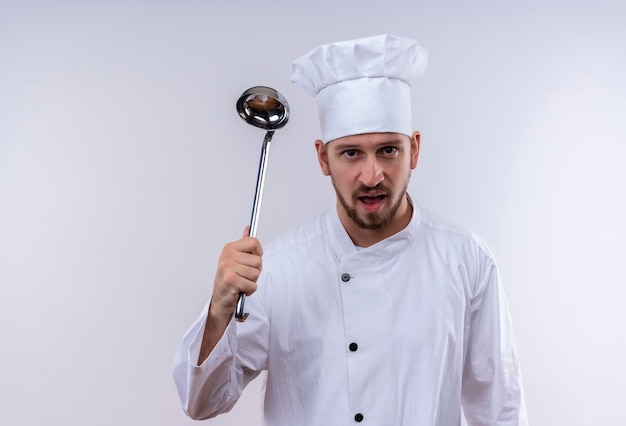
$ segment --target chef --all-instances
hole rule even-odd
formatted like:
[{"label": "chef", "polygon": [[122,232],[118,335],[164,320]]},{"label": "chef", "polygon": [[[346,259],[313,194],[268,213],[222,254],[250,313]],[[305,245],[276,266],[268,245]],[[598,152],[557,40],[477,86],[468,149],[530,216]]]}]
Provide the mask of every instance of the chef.
[{"label": "chef", "polygon": [[[267,374],[263,411],[265,426],[372,424],[376,425],[460,426],[463,414],[470,425],[528,425],[512,325],[494,257],[480,237],[419,207],[406,192],[409,178],[418,161],[421,135],[412,128],[410,86],[424,73],[427,63],[427,52],[414,41],[388,34],[322,45],[292,63],[292,81],[317,99],[322,137],[314,143],[322,173],[329,177],[336,193],[337,207],[263,247],[244,230],[243,237],[222,248],[210,302],[179,344],[173,375],[185,413],[196,419],[210,418],[231,410],[247,384],[265,370]],[[233,312],[240,292],[246,292],[249,317],[246,322],[233,321]]]}]

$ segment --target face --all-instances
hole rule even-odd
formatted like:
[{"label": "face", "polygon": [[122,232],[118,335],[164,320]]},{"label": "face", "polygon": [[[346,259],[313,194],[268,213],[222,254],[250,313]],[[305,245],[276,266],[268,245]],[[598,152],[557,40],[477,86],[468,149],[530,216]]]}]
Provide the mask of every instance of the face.
[{"label": "face", "polygon": [[324,174],[330,176],[337,195],[339,215],[350,234],[350,227],[361,230],[377,231],[398,227],[398,213],[404,213],[408,208],[406,192],[411,170],[416,167],[419,150],[419,133],[415,132],[411,137],[395,133],[375,133],[349,136],[337,139],[325,145],[320,141],[316,141],[319,162]]}]

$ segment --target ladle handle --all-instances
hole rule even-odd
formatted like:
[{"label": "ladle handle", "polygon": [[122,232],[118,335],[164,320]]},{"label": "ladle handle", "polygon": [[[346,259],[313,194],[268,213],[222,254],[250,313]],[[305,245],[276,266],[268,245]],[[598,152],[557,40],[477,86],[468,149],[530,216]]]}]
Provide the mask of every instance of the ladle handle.
[{"label": "ladle handle", "polygon": [[[250,222],[249,233],[249,237],[256,237],[258,222],[258,213],[260,209],[267,166],[267,160],[270,148],[270,144],[274,131],[271,130],[266,133],[263,143],[261,153],[255,193],[252,213]],[[237,321],[244,322],[249,314],[244,312],[244,308],[246,295],[244,292],[241,292],[238,299],[235,310],[235,317]]]}]

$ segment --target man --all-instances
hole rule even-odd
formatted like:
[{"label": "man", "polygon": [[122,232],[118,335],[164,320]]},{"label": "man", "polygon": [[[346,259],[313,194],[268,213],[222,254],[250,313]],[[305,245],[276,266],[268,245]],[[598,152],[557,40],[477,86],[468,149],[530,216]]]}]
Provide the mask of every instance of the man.
[{"label": "man", "polygon": [[[314,142],[322,172],[331,178],[337,197],[337,208],[268,245],[264,251],[257,239],[244,237],[225,246],[220,257],[210,304],[182,341],[177,354],[174,376],[185,411],[193,418],[208,418],[231,410],[246,384],[264,370],[268,370],[263,414],[265,425],[341,425],[345,424],[451,426],[461,425],[462,409],[470,425],[527,425],[526,414],[516,351],[509,316],[493,256],[480,238],[414,206],[406,191],[411,170],[417,166],[421,134],[412,130],[409,86],[426,70],[427,52],[413,41],[388,34],[320,46],[293,63],[292,81],[317,98],[323,139]],[[250,316],[244,324],[231,320],[239,292],[247,293]]]}]

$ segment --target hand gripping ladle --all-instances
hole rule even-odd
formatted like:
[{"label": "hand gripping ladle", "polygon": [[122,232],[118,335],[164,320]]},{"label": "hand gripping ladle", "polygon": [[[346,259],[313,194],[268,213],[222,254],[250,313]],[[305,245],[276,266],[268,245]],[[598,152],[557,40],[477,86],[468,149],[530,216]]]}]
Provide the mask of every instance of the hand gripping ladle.
[{"label": "hand gripping ladle", "polygon": [[[267,131],[262,146],[254,200],[249,230],[249,237],[256,237],[258,217],[262,196],[270,144],[274,131],[281,128],[289,121],[289,106],[287,100],[277,90],[264,86],[256,86],[245,91],[237,100],[236,108],[241,118],[249,124]],[[237,321],[242,322],[248,317],[248,313],[244,313],[245,293],[241,291],[235,310],[235,317]]]}]

